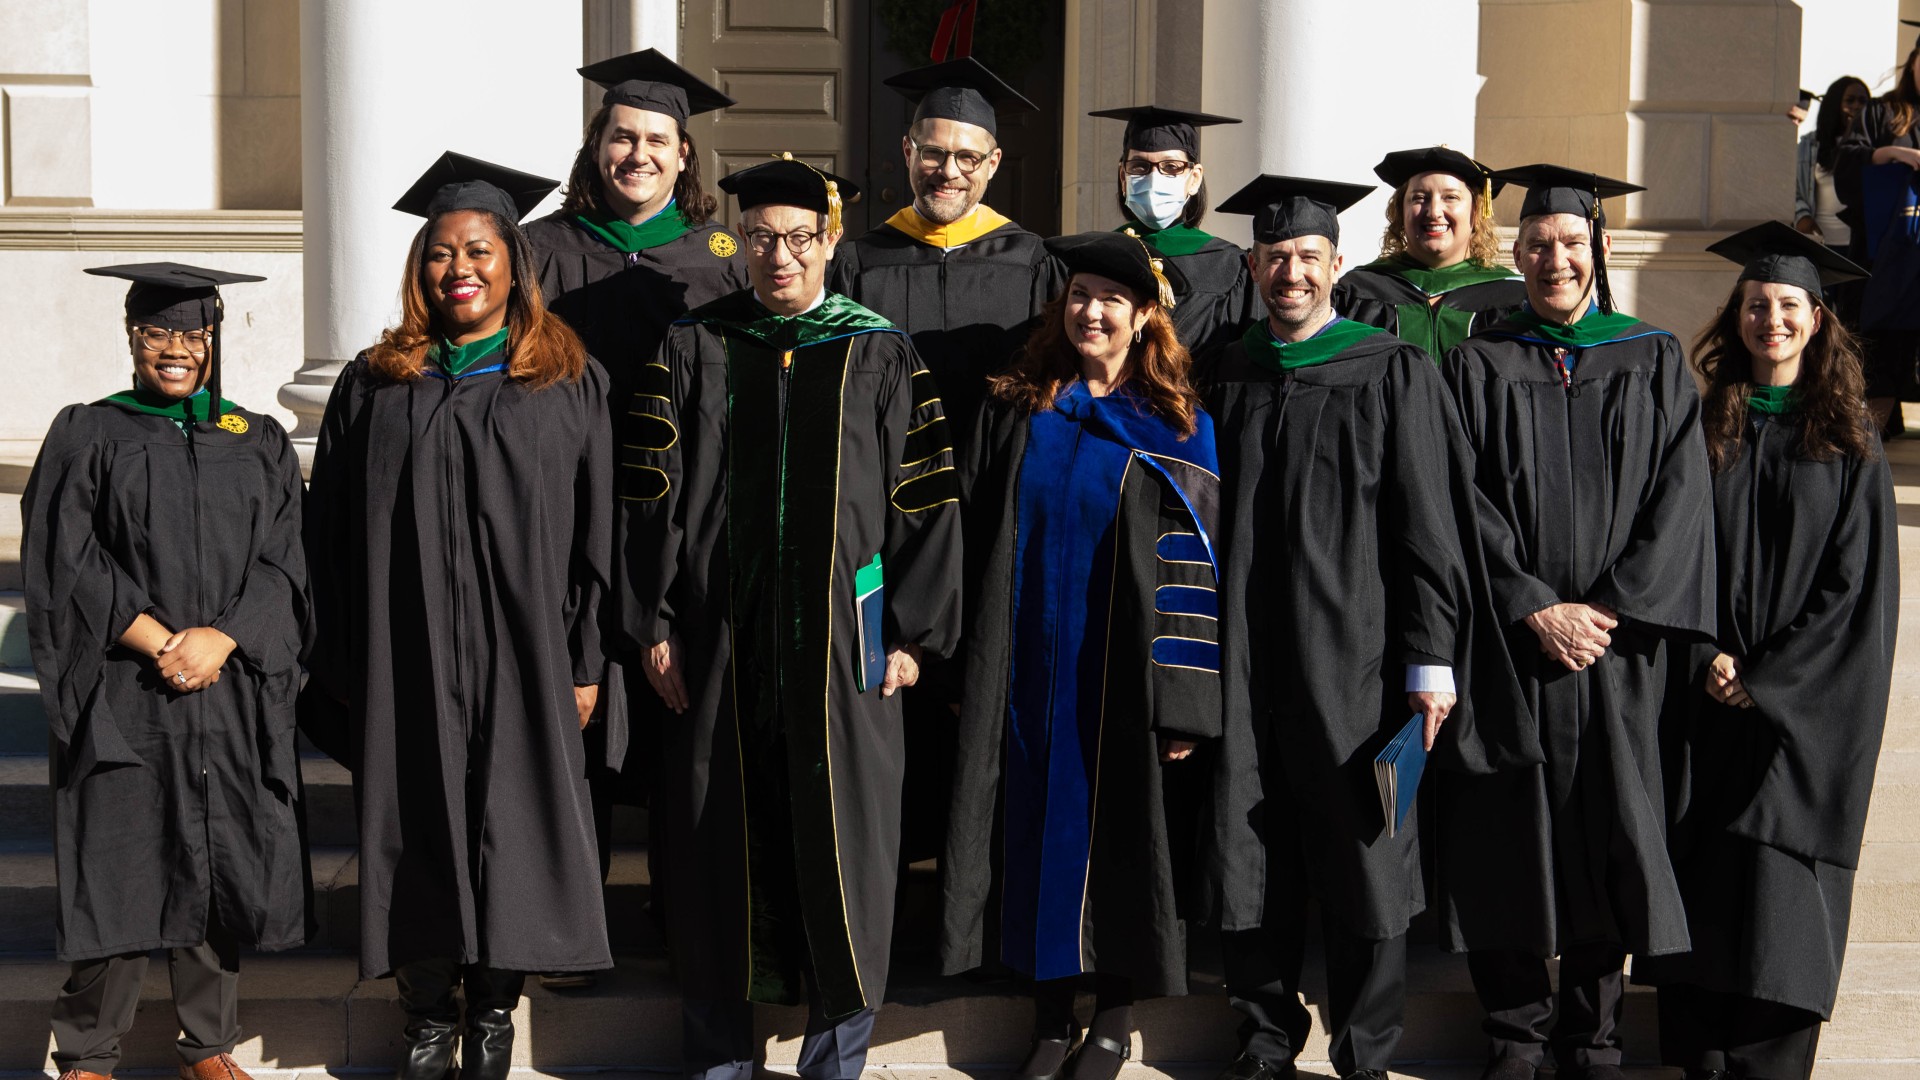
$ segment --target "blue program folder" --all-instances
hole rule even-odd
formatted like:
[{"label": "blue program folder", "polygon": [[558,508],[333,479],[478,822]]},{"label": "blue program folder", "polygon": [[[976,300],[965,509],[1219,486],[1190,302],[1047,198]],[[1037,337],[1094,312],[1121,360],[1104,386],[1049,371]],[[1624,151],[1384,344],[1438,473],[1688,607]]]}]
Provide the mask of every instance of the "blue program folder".
[{"label": "blue program folder", "polygon": [[881,556],[876,553],[871,563],[858,569],[855,578],[855,606],[857,637],[860,654],[856,668],[856,689],[862,693],[879,687],[884,681],[887,663],[883,632],[884,616],[884,594]]},{"label": "blue program folder", "polygon": [[1421,714],[1414,714],[1375,759],[1374,770],[1388,837],[1393,838],[1404,824],[1405,818],[1415,799],[1420,779],[1428,756],[1424,741],[1424,721]]}]

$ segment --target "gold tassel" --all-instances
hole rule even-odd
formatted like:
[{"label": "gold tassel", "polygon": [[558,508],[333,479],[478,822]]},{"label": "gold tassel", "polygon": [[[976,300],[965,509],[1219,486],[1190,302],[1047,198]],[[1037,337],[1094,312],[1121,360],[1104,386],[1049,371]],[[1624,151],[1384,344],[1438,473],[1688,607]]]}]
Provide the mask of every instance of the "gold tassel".
[{"label": "gold tassel", "polygon": [[1149,258],[1149,264],[1157,284],[1158,294],[1158,302],[1162,307],[1170,309],[1176,306],[1176,301],[1170,283],[1163,273],[1163,265],[1162,260]]},{"label": "gold tassel", "polygon": [[[842,212],[843,202],[839,194],[837,183],[819,170],[804,161],[798,162],[820,176],[824,184],[828,202],[827,221],[827,230],[829,234],[840,233],[842,226]],[[778,160],[793,161],[797,160],[790,151],[783,151],[777,155]]]},{"label": "gold tassel", "polygon": [[1491,176],[1483,177],[1483,196],[1480,216],[1490,221],[1494,218],[1493,202],[1494,198]]}]

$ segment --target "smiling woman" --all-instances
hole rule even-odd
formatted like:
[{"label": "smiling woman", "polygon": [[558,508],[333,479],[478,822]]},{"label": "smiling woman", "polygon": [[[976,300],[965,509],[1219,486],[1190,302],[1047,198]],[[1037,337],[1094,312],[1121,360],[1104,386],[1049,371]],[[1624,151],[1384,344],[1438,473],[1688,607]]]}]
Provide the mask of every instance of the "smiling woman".
[{"label": "smiling woman", "polygon": [[[447,153],[395,207],[427,218],[408,251],[401,322],[343,372],[327,408],[313,465],[308,535],[320,628],[307,691],[312,714],[335,719],[315,740],[335,747],[353,770],[362,839],[360,970],[369,978],[395,974],[407,1022],[405,1080],[439,1080],[451,1067],[459,1015],[453,990],[464,981],[466,1002],[460,1074],[470,1080],[504,1080],[512,1058],[513,1014],[526,972],[586,971],[610,966],[581,731],[592,721],[608,669],[598,630],[611,559],[611,471],[605,375],[564,323],[545,309],[519,218],[555,188],[555,182]],[[542,932],[527,933],[528,911],[542,911]]]}]

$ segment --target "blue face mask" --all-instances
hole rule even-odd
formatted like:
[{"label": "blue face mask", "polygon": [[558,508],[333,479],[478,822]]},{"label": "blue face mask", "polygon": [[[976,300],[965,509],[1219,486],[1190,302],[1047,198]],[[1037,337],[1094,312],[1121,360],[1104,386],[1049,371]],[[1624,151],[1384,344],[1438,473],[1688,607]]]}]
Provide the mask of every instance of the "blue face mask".
[{"label": "blue face mask", "polygon": [[1186,189],[1187,175],[1171,177],[1153,171],[1144,176],[1126,176],[1127,192],[1124,200],[1127,208],[1138,220],[1156,230],[1165,229],[1178,221],[1188,200]]}]

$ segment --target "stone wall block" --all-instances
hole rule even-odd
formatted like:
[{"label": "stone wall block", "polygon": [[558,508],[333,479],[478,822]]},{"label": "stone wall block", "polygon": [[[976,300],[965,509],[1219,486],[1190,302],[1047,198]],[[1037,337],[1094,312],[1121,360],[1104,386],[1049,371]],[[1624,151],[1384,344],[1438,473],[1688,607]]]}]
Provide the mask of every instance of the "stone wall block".
[{"label": "stone wall block", "polygon": [[1709,224],[1718,227],[1737,227],[1767,219],[1791,220],[1794,205],[1796,132],[1790,123],[1775,114],[1751,116],[1715,116],[1712,121],[1712,174],[1716,178],[1709,207]]},{"label": "stone wall block", "polygon": [[1708,221],[1707,198],[1712,136],[1710,118],[1703,114],[1658,114],[1628,116],[1630,159],[1626,174],[1649,190],[1627,198],[1626,217],[1637,225],[1687,228],[1703,226]]},{"label": "stone wall block", "polygon": [[48,76],[85,77],[90,69],[89,13],[87,0],[9,0],[0,4],[0,76]]},{"label": "stone wall block", "polygon": [[1546,118],[1567,115],[1570,110],[1624,110],[1627,99],[1627,54],[1629,25],[1627,0],[1559,0],[1498,3],[1482,0],[1480,16],[1480,71],[1489,79],[1478,100],[1479,120],[1483,126],[1491,119],[1525,117]]},{"label": "stone wall block", "polygon": [[301,168],[300,105],[298,97],[226,97],[218,100],[219,204],[224,209],[298,209],[301,205]]},{"label": "stone wall block", "polygon": [[[1798,8],[1780,0],[1730,0],[1714,3],[1657,3],[1635,0],[1631,97],[1636,102],[1655,102],[1667,107],[1682,105],[1702,111],[1750,108],[1768,109],[1777,101],[1784,107],[1793,96],[1797,65]],[[1782,64],[1783,41],[1788,39],[1795,47]]]},{"label": "stone wall block", "polygon": [[259,96],[298,98],[300,90],[299,0],[244,0],[242,39],[245,47],[244,87],[229,87],[227,92]]},{"label": "stone wall block", "polygon": [[91,202],[90,103],[87,88],[59,86],[13,86],[0,91],[5,113],[6,202],[10,205],[87,205]]}]

